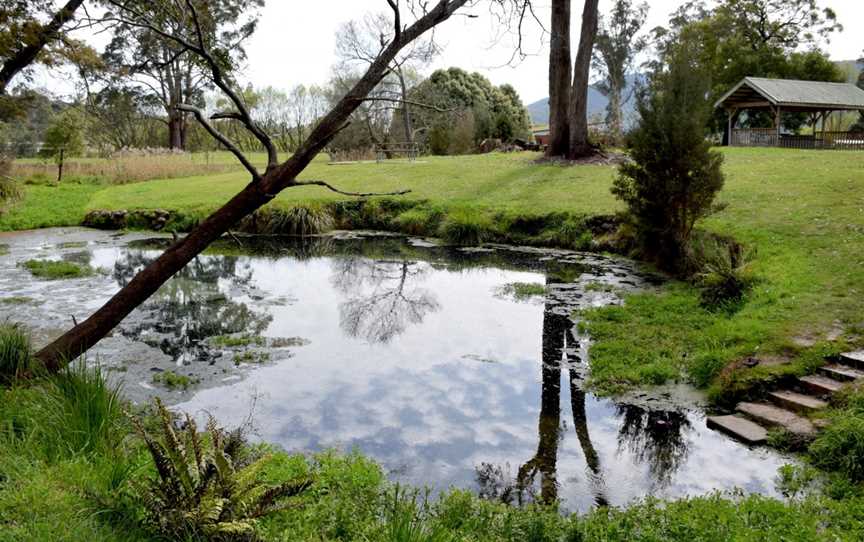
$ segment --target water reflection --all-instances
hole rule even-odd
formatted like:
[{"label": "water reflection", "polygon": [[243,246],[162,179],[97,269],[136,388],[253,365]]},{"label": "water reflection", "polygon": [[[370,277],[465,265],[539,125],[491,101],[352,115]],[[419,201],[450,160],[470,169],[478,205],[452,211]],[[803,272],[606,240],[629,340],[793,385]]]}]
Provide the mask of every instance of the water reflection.
[{"label": "water reflection", "polygon": [[403,259],[399,261],[385,261],[356,257],[337,259],[332,276],[332,282],[337,290],[345,294],[348,298],[339,305],[340,327],[349,337],[364,338],[371,342],[387,343],[404,332],[409,325],[422,323],[426,315],[441,308],[436,296],[430,291],[417,285],[430,269],[429,264]]},{"label": "water reflection", "polygon": [[625,449],[634,455],[640,463],[647,464],[655,489],[666,487],[671,481],[674,474],[686,460],[689,452],[688,435],[693,429],[685,413],[680,411],[658,410],[650,410],[634,405],[617,405],[616,409],[621,422],[618,437],[619,452]]},{"label": "water reflection", "polygon": [[[517,478],[518,502],[523,505],[526,495],[536,498],[533,488],[538,472],[540,489],[539,500],[544,503],[551,503],[558,500],[557,462],[561,432],[567,429],[561,425],[561,380],[562,366],[567,368],[570,390],[573,425],[583,454],[595,503],[600,506],[606,504],[599,456],[591,440],[586,411],[586,394],[582,389],[582,375],[585,367],[580,367],[579,343],[573,333],[574,324],[569,317],[555,312],[547,299],[543,314],[541,381],[541,404],[538,425],[538,446],[536,455],[519,468]],[[551,282],[547,277],[546,288],[550,290]]]},{"label": "water reflection", "polygon": [[[583,511],[605,502],[618,506],[649,494],[671,498],[739,487],[746,491],[772,494],[776,469],[789,459],[765,449],[751,449],[707,429],[700,410],[647,410],[584,393],[585,339],[573,330],[572,311],[616,302],[619,291],[645,286],[646,278],[631,261],[534,249],[471,251],[415,246],[403,239],[376,237],[372,239],[228,239],[192,264],[96,347],[104,365],[122,367],[127,391],[145,401],[153,391],[151,371],[172,369],[172,362],[190,363],[182,370],[204,382],[170,400],[189,413],[209,411],[228,427],[246,422],[253,401],[257,437],[290,450],[309,453],[329,448],[358,449],[380,463],[393,480],[422,486],[476,488],[485,496],[515,503],[558,500],[566,510]],[[0,259],[0,287],[6,295],[32,297],[41,307],[27,323],[47,332],[68,326],[69,315],[88,315],[158,253],[155,247],[84,230],[62,239],[90,244],[57,249],[30,231],[19,238],[37,240],[11,246],[10,258]],[[25,258],[85,258],[82,249],[92,252],[92,266],[113,269],[115,274],[59,283],[35,281],[17,264]],[[236,368],[230,355],[205,364],[210,335],[260,332],[265,344],[248,348],[272,353],[271,362]],[[546,282],[546,303],[518,303],[496,294],[505,284]],[[304,347],[271,348],[277,338],[304,337]],[[0,306],[0,317],[23,317],[20,307]]]},{"label": "water reflection", "polygon": [[[231,290],[249,285],[252,277],[251,266],[240,264],[239,258],[222,256],[199,256],[187,265],[121,325],[120,330],[123,335],[157,347],[179,364],[187,364],[193,361],[211,361],[215,353],[202,344],[204,340],[216,336],[240,333],[256,336],[263,332],[272,320],[270,315],[260,310],[253,310],[245,303],[237,301]],[[114,263],[113,277],[123,287],[144,267],[156,257],[155,252],[127,251]]]}]

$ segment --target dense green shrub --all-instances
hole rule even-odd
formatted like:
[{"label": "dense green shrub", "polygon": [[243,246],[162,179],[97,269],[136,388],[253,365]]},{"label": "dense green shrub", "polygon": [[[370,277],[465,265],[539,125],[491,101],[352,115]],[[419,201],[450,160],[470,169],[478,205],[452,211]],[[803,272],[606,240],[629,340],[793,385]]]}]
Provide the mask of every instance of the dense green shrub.
[{"label": "dense green shrub", "polygon": [[694,224],[713,210],[714,198],[724,185],[724,175],[721,169],[723,157],[719,152],[713,151],[704,131],[712,109],[706,97],[711,81],[706,74],[692,68],[695,63],[690,50],[683,49],[670,56],[668,68],[654,73],[647,87],[639,94],[638,109],[641,120],[629,137],[628,155],[631,159],[621,165],[612,189],[613,194],[626,204],[629,218],[636,227],[637,241],[644,256],[667,270],[684,274],[689,273],[688,248]]}]

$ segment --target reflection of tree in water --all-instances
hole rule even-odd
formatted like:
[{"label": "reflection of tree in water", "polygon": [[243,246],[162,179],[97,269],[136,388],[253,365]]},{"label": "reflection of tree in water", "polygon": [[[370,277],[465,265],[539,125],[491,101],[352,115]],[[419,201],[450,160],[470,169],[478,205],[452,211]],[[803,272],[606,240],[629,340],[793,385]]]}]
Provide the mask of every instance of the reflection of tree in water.
[{"label": "reflection of tree in water", "polygon": [[[252,272],[248,265],[241,268],[236,257],[207,256],[197,258],[187,265],[144,304],[138,310],[144,312],[145,317],[125,324],[121,331],[125,335],[158,347],[176,361],[189,361],[208,357],[201,344],[204,339],[215,336],[243,332],[255,335],[261,334],[273,317],[253,311],[247,305],[233,301],[219,289],[220,280],[228,281],[230,286],[242,286],[250,283]],[[137,272],[156,257],[143,252],[127,251],[115,264],[113,276],[121,286],[126,285]]]},{"label": "reflection of tree in water", "polygon": [[580,376],[575,366],[580,361],[575,353],[577,342],[572,332],[573,324],[568,316],[556,313],[548,303],[543,316],[542,374],[541,407],[538,426],[539,439],[536,455],[520,467],[517,476],[518,499],[521,505],[525,493],[531,491],[538,472],[540,476],[540,502],[552,503],[558,498],[557,465],[558,445],[561,436],[560,421],[560,392],[562,363],[567,365],[570,385],[572,415],[576,433],[584,455],[595,501],[599,505],[606,504],[603,487],[599,457],[590,438],[585,405],[587,397],[580,384]]},{"label": "reflection of tree in water", "polygon": [[664,487],[669,484],[673,475],[684,461],[689,451],[686,436],[692,428],[687,417],[683,412],[671,411],[648,410],[634,405],[617,405],[617,414],[623,420],[618,436],[618,445],[619,451],[625,448],[635,455],[639,462],[648,464],[652,479],[657,486]]},{"label": "reflection of tree in water", "polygon": [[440,306],[434,294],[426,289],[417,287],[414,283],[428,271],[428,267],[419,263],[405,260],[395,261],[379,261],[354,257],[336,260],[331,281],[337,289],[348,295],[348,300],[340,304],[340,325],[346,334],[352,337],[362,337],[372,342],[386,343],[402,333],[411,325],[421,323],[427,314],[439,310]]}]

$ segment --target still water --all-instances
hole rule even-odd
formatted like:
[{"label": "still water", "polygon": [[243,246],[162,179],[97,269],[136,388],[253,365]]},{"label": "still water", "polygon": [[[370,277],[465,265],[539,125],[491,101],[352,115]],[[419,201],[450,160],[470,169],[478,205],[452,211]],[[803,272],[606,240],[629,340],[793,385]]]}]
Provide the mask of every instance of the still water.
[{"label": "still water", "polygon": [[[560,499],[567,510],[586,510],[598,504],[622,505],[644,496],[674,497],[734,488],[773,495],[777,468],[790,460],[765,448],[749,448],[707,428],[698,401],[680,388],[639,399],[600,399],[583,390],[589,369],[589,338],[579,331],[577,310],[620,302],[622,293],[652,288],[660,280],[627,260],[568,252],[502,247],[460,250],[402,237],[345,234],[313,239],[239,239],[221,244],[215,253],[199,257],[93,350],[90,361],[102,364],[136,402],[159,394],[183,411],[212,414],[229,427],[252,419],[255,437],[301,453],[331,448],[361,451],[380,462],[393,480],[442,489],[454,486],[513,501]],[[0,317],[27,322],[43,342],[100,305],[169,241],[73,229],[41,231],[0,237],[10,250],[1,263],[0,295],[20,301],[0,304]],[[35,280],[17,264],[29,258],[65,259],[86,263],[102,271],[92,278],[54,282]],[[191,378],[189,389],[168,389],[157,376],[169,371]],[[513,292],[513,283],[543,285],[545,294],[522,297]]]}]

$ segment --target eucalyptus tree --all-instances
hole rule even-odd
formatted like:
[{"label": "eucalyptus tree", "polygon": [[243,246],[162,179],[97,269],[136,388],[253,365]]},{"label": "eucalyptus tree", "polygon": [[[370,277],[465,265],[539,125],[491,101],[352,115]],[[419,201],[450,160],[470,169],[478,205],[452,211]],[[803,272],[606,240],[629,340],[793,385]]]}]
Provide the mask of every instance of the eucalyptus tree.
[{"label": "eucalyptus tree", "polygon": [[620,139],[623,129],[623,104],[625,100],[624,93],[627,87],[627,77],[634,73],[637,56],[647,47],[648,43],[646,36],[638,36],[646,20],[649,8],[646,2],[634,6],[632,0],[616,0],[609,19],[601,17],[594,54],[593,65],[603,78],[599,83],[594,85],[609,98],[607,110],[607,124],[610,132],[616,140]]},{"label": "eucalyptus tree", "polygon": [[[103,21],[112,28],[112,38],[104,54],[106,63],[131,84],[144,89],[161,104],[167,117],[168,135],[167,147],[185,150],[187,133],[187,115],[180,106],[186,104],[202,105],[204,92],[212,83],[207,63],[182,43],[175,40],[166,39],[166,35],[178,36],[200,31],[205,44],[218,42],[222,45],[217,53],[221,72],[228,75],[245,59],[244,42],[257,29],[258,9],[264,5],[264,0],[218,0],[187,2],[168,0],[134,0],[119,2],[107,0],[109,10]],[[135,13],[135,19],[129,17],[129,13]]]},{"label": "eucalyptus tree", "polygon": [[[230,75],[231,49],[237,41],[207,30],[213,20],[209,10],[216,3],[203,0],[185,0],[183,11],[161,3],[148,4],[143,10],[140,2],[110,0],[116,20],[127,26],[145,30],[160,42],[191,55],[206,68],[208,80],[230,100],[232,108],[207,117],[199,107],[186,103],[177,105],[178,109],[193,114],[206,131],[237,158],[250,175],[250,183],[229,201],[194,227],[187,236],[176,240],[163,254],[146,266],[106,303],[91,315],[38,352],[37,356],[49,371],[59,370],[70,360],[84,353],[104,337],[138,306],[150,297],[170,278],[240,220],[270,202],[285,188],[304,186],[321,186],[343,195],[368,196],[372,194],[344,192],[323,180],[299,180],[298,176],[341,130],[347,126],[351,115],[386,74],[390,65],[406,47],[452,17],[459,10],[469,4],[470,0],[386,0],[393,14],[394,27],[391,36],[357,82],[330,109],[305,138],[303,142],[287,160],[280,163],[272,138],[253,120]],[[231,119],[242,124],[259,140],[267,155],[266,165],[262,171],[229,139],[222,134],[212,121],[217,119]],[[304,277],[285,277],[286,281],[302,281]]]},{"label": "eucalyptus tree", "polygon": [[[49,62],[57,52],[48,50],[50,45],[59,42],[75,18],[76,13],[85,0],[69,0],[54,12],[54,2],[49,0],[29,0],[25,1],[4,1],[0,6],[0,82],[0,95],[6,94],[9,82],[36,61]],[[40,22],[40,17],[46,15],[50,18],[46,23]]]},{"label": "eucalyptus tree", "polygon": [[583,9],[580,37],[575,62],[571,67],[570,34],[571,0],[553,0],[550,33],[550,53],[549,72],[550,94],[550,135],[551,141],[547,151],[548,156],[575,159],[593,154],[595,150],[589,141],[588,132],[587,103],[591,63],[598,26],[598,0],[585,0]]},{"label": "eucalyptus tree", "polygon": [[[411,44],[398,54],[390,64],[384,77],[376,90],[376,100],[383,103],[378,110],[391,111],[398,109],[392,104],[398,104],[403,126],[405,142],[413,142],[411,114],[411,105],[408,99],[409,86],[408,81],[409,74],[420,70],[429,65],[441,51],[433,39],[420,39]],[[342,26],[337,33],[336,53],[340,63],[339,72],[348,73],[371,64],[383,48],[392,38],[394,27],[392,19],[384,14],[368,15],[360,21],[349,21]]]}]

